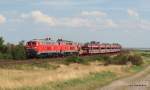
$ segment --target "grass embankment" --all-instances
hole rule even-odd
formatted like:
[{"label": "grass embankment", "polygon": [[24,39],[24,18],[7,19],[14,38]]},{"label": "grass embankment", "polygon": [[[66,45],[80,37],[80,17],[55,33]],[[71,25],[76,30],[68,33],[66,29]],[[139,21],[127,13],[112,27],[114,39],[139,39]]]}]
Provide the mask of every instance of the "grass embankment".
[{"label": "grass embankment", "polygon": [[67,80],[62,82],[60,81],[52,83],[48,83],[39,87],[29,87],[21,88],[21,90],[33,90],[37,89],[42,90],[93,90],[97,88],[98,87],[104,86],[105,85],[111,82],[112,82],[112,81],[125,76],[139,72],[144,69],[142,66],[134,66],[130,68],[128,68],[127,72],[129,73],[125,74],[125,73],[120,75],[116,75],[119,73],[108,71],[104,71],[97,73],[91,73],[88,75],[82,78]]},{"label": "grass embankment", "polygon": [[88,75],[84,77],[79,79],[80,78],[76,79],[68,80],[62,82],[60,81],[52,83],[48,83],[39,87],[30,87],[20,88],[23,90],[34,90],[38,88],[40,90],[91,90],[98,86],[103,85],[115,79],[116,79],[116,75],[114,73],[107,71],[108,72],[95,73],[91,73]]},{"label": "grass embankment", "polygon": [[[149,58],[143,56],[144,60],[144,64],[140,66],[132,65],[134,66],[122,65],[106,65],[105,67],[103,60],[109,59],[107,57],[93,56],[86,56],[88,57],[77,58],[74,60],[70,61],[71,58],[66,59],[59,61],[50,61],[52,60],[47,61],[43,61],[43,63],[35,63],[15,64],[7,66],[4,65],[0,66],[0,89],[9,90],[78,90],[92,90],[96,88],[104,85],[111,82],[113,80],[136,73],[144,69],[145,65],[149,65]],[[87,60],[86,62],[83,60]]]},{"label": "grass embankment", "polygon": [[21,64],[14,63],[5,65],[5,64],[0,65],[0,69],[5,69],[18,70],[31,70],[29,71],[34,70],[53,70],[59,68],[59,66],[57,65],[51,64],[47,62],[30,62],[32,63],[28,62],[30,63],[19,63]]}]

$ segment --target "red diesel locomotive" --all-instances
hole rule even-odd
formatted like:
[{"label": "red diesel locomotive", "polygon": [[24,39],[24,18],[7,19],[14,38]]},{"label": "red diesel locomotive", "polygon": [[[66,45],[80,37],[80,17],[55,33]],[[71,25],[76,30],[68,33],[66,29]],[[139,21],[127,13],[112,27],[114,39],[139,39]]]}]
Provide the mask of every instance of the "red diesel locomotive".
[{"label": "red diesel locomotive", "polygon": [[117,44],[101,44],[98,42],[94,42],[94,41],[89,43],[83,44],[81,44],[70,41],[59,39],[56,41],[51,40],[50,38],[45,38],[47,39],[35,39],[27,42],[26,45],[26,50],[28,57],[35,57],[39,56],[46,57],[65,56],[74,55],[81,55],[98,54],[103,54],[112,53],[116,53],[121,51],[121,45]]},{"label": "red diesel locomotive", "polygon": [[28,57],[43,56],[43,57],[50,56],[63,56],[61,55],[65,56],[74,54],[78,54],[79,45],[78,44],[71,41],[64,40],[60,39],[59,38],[56,42],[51,40],[50,38],[45,38],[47,39],[35,39],[30,41],[26,43],[26,50]]}]

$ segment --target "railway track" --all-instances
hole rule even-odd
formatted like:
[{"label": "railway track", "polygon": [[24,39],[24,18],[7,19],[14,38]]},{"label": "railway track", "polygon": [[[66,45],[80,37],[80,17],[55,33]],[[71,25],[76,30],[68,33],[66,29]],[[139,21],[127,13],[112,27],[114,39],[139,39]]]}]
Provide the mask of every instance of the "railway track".
[{"label": "railway track", "polygon": [[[8,65],[8,64],[24,64],[24,63],[32,63],[32,62],[37,62],[36,60],[7,60],[5,61],[3,60],[2,61],[0,60],[0,65]],[[38,62],[39,62],[39,61]]]}]

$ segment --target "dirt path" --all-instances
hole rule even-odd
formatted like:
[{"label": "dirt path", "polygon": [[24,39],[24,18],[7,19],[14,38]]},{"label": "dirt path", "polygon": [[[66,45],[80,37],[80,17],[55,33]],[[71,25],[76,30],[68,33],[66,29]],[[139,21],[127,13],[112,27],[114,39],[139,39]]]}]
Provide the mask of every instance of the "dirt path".
[{"label": "dirt path", "polygon": [[96,90],[150,90],[150,66],[148,67],[143,71],[133,76],[126,78],[118,80],[113,82],[108,85],[101,88],[97,88]]}]

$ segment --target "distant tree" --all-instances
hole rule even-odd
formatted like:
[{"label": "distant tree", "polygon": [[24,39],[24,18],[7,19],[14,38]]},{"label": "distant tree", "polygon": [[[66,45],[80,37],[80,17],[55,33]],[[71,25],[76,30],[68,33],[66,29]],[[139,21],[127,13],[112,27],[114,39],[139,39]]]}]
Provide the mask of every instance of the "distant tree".
[{"label": "distant tree", "polygon": [[3,46],[4,42],[3,38],[1,36],[0,38],[0,47]]},{"label": "distant tree", "polygon": [[24,40],[23,40],[19,42],[19,45],[24,46],[25,42]]},{"label": "distant tree", "polygon": [[7,45],[4,44],[4,41],[2,37],[0,37],[0,59],[12,59],[11,53],[6,52],[8,51],[8,49]]},{"label": "distant tree", "polygon": [[0,53],[2,53],[4,49],[5,45],[4,46],[4,41],[2,37],[0,37]]},{"label": "distant tree", "polygon": [[7,43],[6,46],[5,52],[7,55],[7,59],[12,59],[13,58],[12,55],[12,48],[16,46],[10,43]]},{"label": "distant tree", "polygon": [[12,55],[13,59],[26,59],[26,54],[24,45],[24,41],[20,41],[19,44],[12,48]]}]

